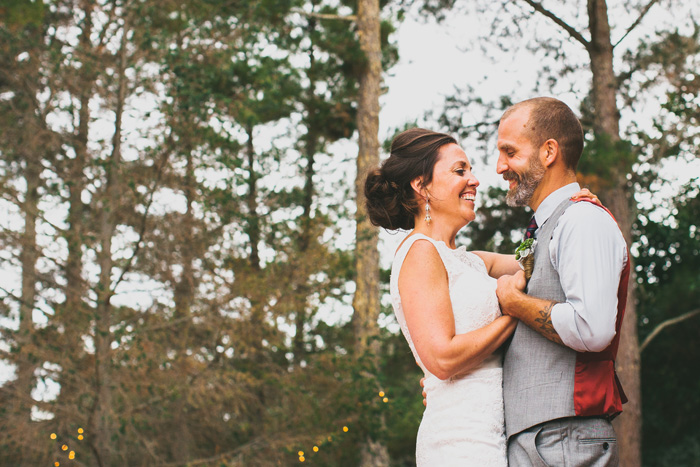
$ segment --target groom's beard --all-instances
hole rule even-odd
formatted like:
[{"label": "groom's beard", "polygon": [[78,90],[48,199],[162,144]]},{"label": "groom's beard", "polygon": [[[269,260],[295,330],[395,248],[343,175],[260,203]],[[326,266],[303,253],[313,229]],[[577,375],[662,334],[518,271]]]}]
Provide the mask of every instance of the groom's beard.
[{"label": "groom's beard", "polygon": [[513,171],[506,171],[503,175],[504,180],[515,180],[517,185],[506,194],[506,202],[510,207],[524,206],[528,205],[537,187],[545,174],[546,169],[537,157],[533,155],[530,159],[528,166],[525,172],[520,175]]}]

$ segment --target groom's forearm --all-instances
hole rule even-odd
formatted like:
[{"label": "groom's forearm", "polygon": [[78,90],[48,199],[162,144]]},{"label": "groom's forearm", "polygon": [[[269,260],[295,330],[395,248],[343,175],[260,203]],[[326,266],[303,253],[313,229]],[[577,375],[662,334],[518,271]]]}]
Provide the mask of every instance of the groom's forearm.
[{"label": "groom's forearm", "polygon": [[531,297],[520,291],[513,291],[501,304],[503,313],[517,318],[522,322],[549,340],[565,346],[553,325],[551,317],[551,312],[554,305],[559,302]]}]

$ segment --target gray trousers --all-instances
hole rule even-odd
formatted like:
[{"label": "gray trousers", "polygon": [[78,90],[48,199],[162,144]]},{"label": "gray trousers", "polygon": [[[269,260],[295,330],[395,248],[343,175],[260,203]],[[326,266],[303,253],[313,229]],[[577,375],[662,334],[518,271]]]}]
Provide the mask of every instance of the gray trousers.
[{"label": "gray trousers", "polygon": [[614,467],[619,465],[619,457],[616,436],[611,423],[604,418],[565,418],[544,423],[533,427],[510,437],[508,444],[508,459],[509,467],[572,467],[576,466],[597,467]]}]

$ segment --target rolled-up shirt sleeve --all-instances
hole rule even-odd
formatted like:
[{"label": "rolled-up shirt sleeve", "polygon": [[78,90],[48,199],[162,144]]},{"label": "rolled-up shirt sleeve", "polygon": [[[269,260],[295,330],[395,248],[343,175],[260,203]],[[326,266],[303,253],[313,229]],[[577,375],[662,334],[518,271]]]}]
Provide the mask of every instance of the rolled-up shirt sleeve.
[{"label": "rolled-up shirt sleeve", "polygon": [[580,202],[573,205],[560,217],[549,246],[549,252],[553,267],[558,273],[567,301],[554,305],[551,314],[552,324],[564,344],[577,351],[599,352],[606,348],[614,338],[618,303],[617,296],[621,273],[628,259],[626,244],[618,226],[606,211],[587,202]]}]

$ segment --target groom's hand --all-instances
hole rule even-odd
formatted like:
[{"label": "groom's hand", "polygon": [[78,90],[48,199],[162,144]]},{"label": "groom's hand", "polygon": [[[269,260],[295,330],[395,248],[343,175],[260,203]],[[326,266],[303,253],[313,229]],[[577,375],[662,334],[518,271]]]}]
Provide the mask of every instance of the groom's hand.
[{"label": "groom's hand", "polygon": [[512,275],[505,275],[500,277],[497,282],[497,288],[496,292],[503,314],[517,317],[518,316],[514,313],[518,307],[515,306],[518,301],[522,299],[527,282],[523,271],[521,270]]}]

